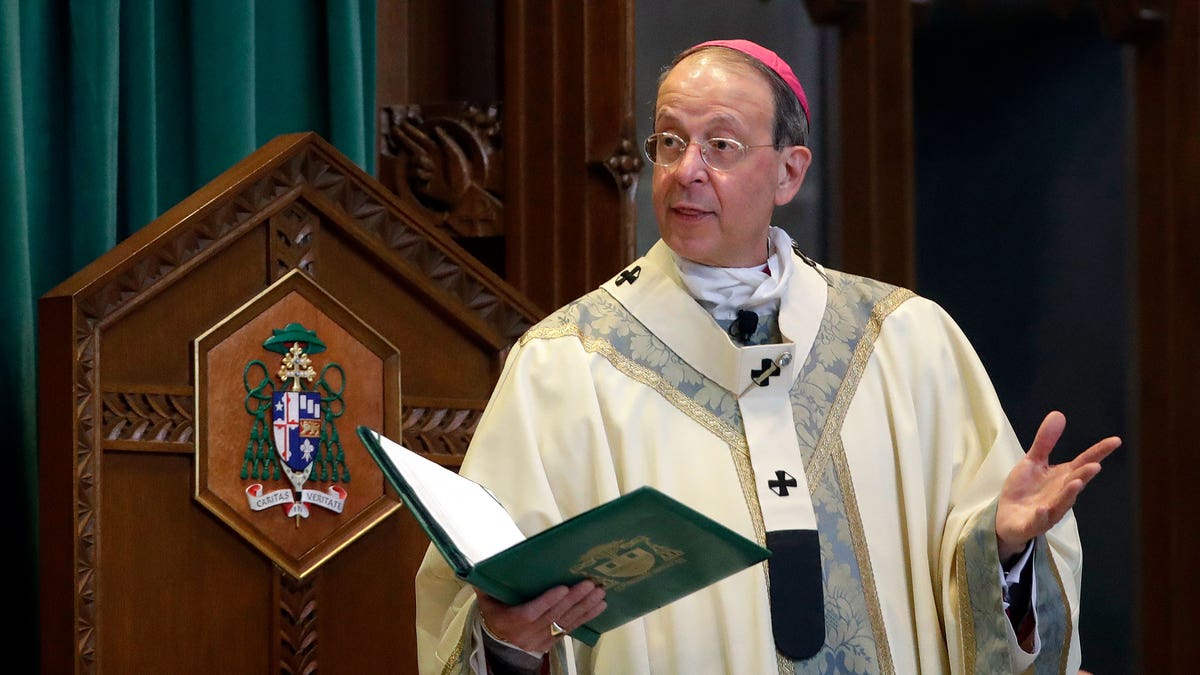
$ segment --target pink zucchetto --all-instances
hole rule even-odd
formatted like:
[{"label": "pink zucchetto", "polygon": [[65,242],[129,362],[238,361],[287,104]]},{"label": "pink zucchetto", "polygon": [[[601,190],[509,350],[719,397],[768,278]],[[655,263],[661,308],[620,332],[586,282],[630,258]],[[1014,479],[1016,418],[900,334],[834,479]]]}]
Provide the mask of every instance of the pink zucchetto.
[{"label": "pink zucchetto", "polygon": [[794,93],[799,101],[807,120],[809,120],[809,108],[806,95],[798,79],[789,65],[774,52],[751,41],[740,39],[732,40],[714,40],[701,43],[690,49],[696,49],[709,46],[718,46],[733,49],[748,55],[756,59],[778,74]]}]

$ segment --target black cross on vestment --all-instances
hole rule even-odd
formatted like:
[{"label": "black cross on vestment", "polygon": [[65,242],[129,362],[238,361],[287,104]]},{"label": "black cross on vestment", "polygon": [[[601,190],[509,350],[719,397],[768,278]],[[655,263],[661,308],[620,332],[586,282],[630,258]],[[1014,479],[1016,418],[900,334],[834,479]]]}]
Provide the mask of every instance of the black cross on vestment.
[{"label": "black cross on vestment", "polygon": [[785,497],[789,495],[788,487],[796,487],[797,483],[796,479],[786,472],[781,470],[776,470],[776,480],[769,480],[768,485],[770,489],[781,497]]},{"label": "black cross on vestment", "polygon": [[622,271],[616,281],[616,285],[619,286],[626,282],[632,284],[639,278],[641,270],[641,266],[636,266],[631,269]]},{"label": "black cross on vestment", "polygon": [[763,359],[761,363],[761,369],[756,370],[752,369],[750,374],[753,381],[761,387],[765,387],[769,385],[769,378],[778,374],[778,366],[770,359]]}]

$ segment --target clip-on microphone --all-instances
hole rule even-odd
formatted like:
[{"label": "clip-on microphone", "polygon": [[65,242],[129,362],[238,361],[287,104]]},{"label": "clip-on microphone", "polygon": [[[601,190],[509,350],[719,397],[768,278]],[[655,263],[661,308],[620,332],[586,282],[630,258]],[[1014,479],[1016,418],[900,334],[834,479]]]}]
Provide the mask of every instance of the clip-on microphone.
[{"label": "clip-on microphone", "polygon": [[759,317],[757,313],[747,310],[738,310],[735,320],[731,324],[729,330],[730,335],[736,338],[744,341],[753,336],[758,327]]}]

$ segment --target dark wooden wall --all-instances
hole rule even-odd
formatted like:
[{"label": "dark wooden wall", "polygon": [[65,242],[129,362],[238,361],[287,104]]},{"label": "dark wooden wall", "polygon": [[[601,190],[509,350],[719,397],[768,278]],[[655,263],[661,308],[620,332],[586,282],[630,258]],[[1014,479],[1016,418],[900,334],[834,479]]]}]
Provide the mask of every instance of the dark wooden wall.
[{"label": "dark wooden wall", "polygon": [[[633,1],[584,2],[406,0],[383,4],[379,16],[378,100],[382,106],[427,106],[466,101],[476,110],[496,109],[489,123],[503,140],[491,157],[486,179],[479,165],[473,175],[497,200],[494,228],[473,233],[455,231],[456,239],[547,312],[593,289],[633,259],[635,242],[633,199],[642,162],[633,117]],[[411,154],[386,145],[392,124],[384,121],[380,178],[401,192],[423,193]],[[429,170],[436,175],[446,174],[448,165],[434,154]],[[427,198],[425,204],[435,210],[447,205]]]},{"label": "dark wooden wall", "polygon": [[1196,378],[1200,371],[1200,314],[1200,131],[1200,4],[1190,0],[1109,0],[1098,3],[1111,36],[1130,45],[1133,58],[1133,106],[1136,184],[1137,325],[1140,438],[1141,573],[1142,667],[1146,673],[1189,672],[1200,659],[1200,642],[1194,639],[1200,586],[1194,579],[1200,553],[1195,532],[1200,531],[1200,509],[1196,509],[1196,487],[1200,482],[1197,436],[1191,423],[1200,401]]}]

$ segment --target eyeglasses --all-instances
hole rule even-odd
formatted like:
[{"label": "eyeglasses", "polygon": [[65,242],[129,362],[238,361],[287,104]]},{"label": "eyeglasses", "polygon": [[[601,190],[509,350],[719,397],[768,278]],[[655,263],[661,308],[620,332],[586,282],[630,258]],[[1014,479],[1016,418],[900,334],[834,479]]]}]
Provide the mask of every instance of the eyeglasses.
[{"label": "eyeglasses", "polygon": [[[748,145],[734,139],[726,138],[712,138],[702,141],[698,141],[701,157],[706,165],[716,171],[723,172],[732,170],[745,156],[747,151],[755,148],[776,147],[772,144],[758,145]],[[670,132],[659,132],[651,135],[645,140],[644,149],[647,158],[654,164],[664,167],[670,167],[679,161],[684,155],[690,142]]]}]

